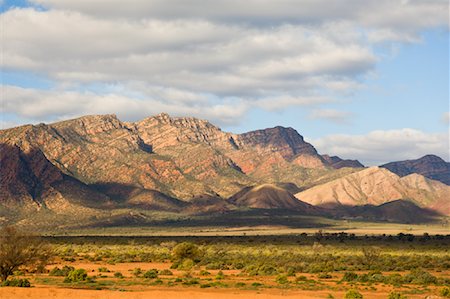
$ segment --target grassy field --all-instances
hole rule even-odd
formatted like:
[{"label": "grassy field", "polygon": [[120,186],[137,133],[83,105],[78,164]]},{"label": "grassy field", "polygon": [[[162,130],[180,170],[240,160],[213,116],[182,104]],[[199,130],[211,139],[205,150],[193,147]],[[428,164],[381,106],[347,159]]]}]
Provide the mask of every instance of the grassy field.
[{"label": "grassy field", "polygon": [[450,235],[414,234],[406,233],[379,235],[358,235],[346,232],[316,231],[312,233],[265,235],[230,235],[226,236],[178,235],[142,235],[66,236],[45,236],[45,240],[54,251],[54,259],[42,274],[30,269],[22,269],[9,279],[28,279],[33,287],[27,291],[6,287],[0,288],[0,298],[12,298],[16,296],[35,298],[49,297],[60,298],[74,297],[81,298],[119,298],[125,291],[128,298],[144,298],[148,297],[171,298],[182,296],[189,298],[277,298],[288,296],[299,298],[344,298],[351,289],[368,298],[424,298],[429,295],[444,295],[450,284]]}]

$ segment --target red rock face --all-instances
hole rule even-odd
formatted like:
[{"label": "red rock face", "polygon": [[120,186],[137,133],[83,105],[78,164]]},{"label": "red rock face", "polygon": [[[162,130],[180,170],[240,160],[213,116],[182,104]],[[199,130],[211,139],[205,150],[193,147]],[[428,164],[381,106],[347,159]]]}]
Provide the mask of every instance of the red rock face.
[{"label": "red rock face", "polygon": [[[206,193],[219,195],[225,197],[235,193],[243,186],[263,183],[267,180],[291,182],[301,184],[300,176],[291,174],[305,172],[305,169],[327,169],[328,164],[308,142],[292,128],[277,127],[240,134],[234,134],[226,132],[206,121],[193,118],[172,118],[165,113],[134,123],[121,122],[115,115],[84,116],[80,118],[47,125],[25,126],[1,131],[0,143],[17,148],[23,152],[33,151],[40,152],[42,157],[51,165],[48,169],[56,169],[58,174],[73,177],[86,184],[115,184],[159,191],[177,198],[188,199]],[[39,175],[46,182],[53,174],[46,174],[42,166],[36,160],[33,164],[33,171],[44,172]],[[16,175],[14,180],[25,175]],[[6,164],[8,169],[14,167]]]},{"label": "red rock face", "polygon": [[380,167],[386,168],[400,176],[405,176],[413,173],[417,173],[434,180],[437,180],[445,184],[450,185],[450,163],[446,162],[439,157],[432,155],[427,155],[419,159],[402,161],[388,163],[381,166]]}]

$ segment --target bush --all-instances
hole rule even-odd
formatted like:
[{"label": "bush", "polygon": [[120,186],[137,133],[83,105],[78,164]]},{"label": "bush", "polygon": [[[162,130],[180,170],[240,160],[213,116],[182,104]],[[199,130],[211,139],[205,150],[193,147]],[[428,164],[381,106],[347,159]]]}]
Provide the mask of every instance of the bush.
[{"label": "bush", "polygon": [[396,292],[391,292],[388,297],[388,299],[405,299],[408,298],[404,295],[400,293]]},{"label": "bush", "polygon": [[120,272],[115,272],[114,275],[114,277],[119,278],[123,278],[124,277],[122,273]]},{"label": "bush", "polygon": [[448,287],[443,287],[445,288],[441,289],[440,294],[441,296],[446,298],[450,298],[450,288]]},{"label": "bush", "polygon": [[146,278],[151,278],[149,279],[157,278],[158,276],[158,271],[155,269],[151,269],[144,273],[143,277]]},{"label": "bush", "polygon": [[318,275],[318,278],[321,279],[331,279],[332,277],[333,276],[327,273],[322,273]]},{"label": "bush", "polygon": [[65,283],[69,283],[76,282],[86,281],[88,277],[87,274],[86,270],[82,269],[77,269],[70,271],[67,276],[64,280]]},{"label": "bush", "polygon": [[158,272],[160,273],[159,274],[161,275],[165,275],[169,276],[174,274],[169,270],[168,269],[164,269]]},{"label": "bush", "polygon": [[343,281],[348,282],[352,282],[358,279],[358,275],[356,273],[352,272],[346,272],[343,277],[342,280]]},{"label": "bush", "polygon": [[175,246],[172,251],[172,256],[174,260],[179,260],[190,259],[194,261],[198,261],[200,255],[200,251],[197,245],[188,242],[184,242]]},{"label": "bush", "polygon": [[98,272],[105,272],[109,273],[111,271],[105,267],[100,267],[99,269],[98,267]]},{"label": "bush", "polygon": [[28,279],[12,279],[10,280],[6,280],[1,283],[1,286],[21,287],[30,287],[31,285]]},{"label": "bush", "polygon": [[205,270],[201,270],[199,273],[199,275],[204,276],[210,275],[211,273]]},{"label": "bush", "polygon": [[279,284],[287,284],[289,282],[287,276],[288,275],[279,275],[278,277],[277,275],[276,282]]},{"label": "bush", "polygon": [[135,268],[132,273],[134,273],[132,274],[136,277],[140,276],[143,272],[141,268]]},{"label": "bush", "polygon": [[361,293],[354,289],[350,289],[350,291],[349,289],[345,295],[345,299],[362,299],[363,297],[363,295]]},{"label": "bush", "polygon": [[221,271],[219,271],[216,276],[215,275],[216,280],[221,280],[225,278],[225,276],[223,272]]},{"label": "bush", "polygon": [[71,271],[75,270],[75,268],[71,266],[65,266],[61,269],[57,267],[53,268],[49,273],[50,276],[67,276]]}]

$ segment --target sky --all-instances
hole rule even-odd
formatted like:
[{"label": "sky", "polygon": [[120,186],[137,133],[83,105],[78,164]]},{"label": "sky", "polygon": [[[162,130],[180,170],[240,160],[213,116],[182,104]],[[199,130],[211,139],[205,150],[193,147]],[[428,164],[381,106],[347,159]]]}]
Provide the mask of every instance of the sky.
[{"label": "sky", "polygon": [[225,130],[238,133],[280,125],[294,128],[322,153],[359,160],[367,165],[378,165],[386,162],[418,158],[427,154],[435,154],[450,161],[449,140],[449,4],[447,0],[277,0],[217,0],[213,1],[199,0],[42,0],[16,1],[0,0],[1,128],[7,128],[30,123],[53,122],[89,114],[115,114],[123,121],[135,121],[164,112],[174,116],[192,116],[206,119]]}]

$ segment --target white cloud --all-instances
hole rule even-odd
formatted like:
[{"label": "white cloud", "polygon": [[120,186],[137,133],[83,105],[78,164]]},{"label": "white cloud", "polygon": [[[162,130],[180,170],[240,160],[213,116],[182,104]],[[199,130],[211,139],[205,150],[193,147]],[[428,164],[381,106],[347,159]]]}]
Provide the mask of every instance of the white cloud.
[{"label": "white cloud", "polygon": [[312,119],[322,119],[330,121],[339,124],[346,124],[350,123],[353,116],[353,114],[349,112],[345,111],[341,111],[333,109],[314,109],[311,113],[309,117]]},{"label": "white cloud", "polygon": [[[163,90],[157,87],[153,91],[148,90],[147,94],[162,94],[162,96],[148,97],[144,94],[126,95],[126,92],[119,92],[103,94],[98,94],[91,92],[83,92],[29,89],[12,86],[3,86],[4,98],[2,102],[2,112],[10,115],[14,115],[22,119],[29,119],[29,122],[40,122],[44,120],[48,122],[71,118],[89,114],[116,114],[123,120],[134,121],[169,110],[173,116],[191,116],[208,119],[219,125],[237,123],[248,109],[248,105],[240,101],[234,101],[215,103],[204,95],[200,101],[186,101],[185,93],[177,90]],[[11,124],[5,122],[5,128]],[[195,97],[193,93],[188,96]]]},{"label": "white cloud", "polygon": [[[31,120],[76,115],[84,113],[118,112],[113,108],[127,110],[125,117],[129,118],[164,111],[174,114],[189,114],[208,118],[219,123],[234,122],[253,106],[269,110],[279,110],[294,106],[315,107],[312,117],[342,121],[346,116],[328,112],[316,106],[335,101],[334,97],[350,94],[363,86],[362,79],[374,70],[380,58],[373,49],[374,42],[415,42],[422,30],[439,26],[448,26],[448,2],[443,0],[412,1],[394,0],[346,0],[338,1],[318,0],[250,0],[245,2],[234,0],[203,1],[197,0],[132,0],[128,1],[110,0],[34,0],[30,2],[46,8],[13,8],[0,15],[3,32],[1,44],[3,58],[0,62],[2,70],[28,72],[53,80],[60,90],[44,91],[15,88],[14,97],[6,99],[9,110],[18,117],[26,117]],[[113,103],[109,109],[103,107],[107,99]],[[42,107],[44,99],[52,106]],[[90,91],[93,84],[97,90]],[[75,102],[82,102],[79,108]]]},{"label": "white cloud", "polygon": [[33,0],[32,2],[51,8],[76,11],[104,18],[133,18],[184,19],[207,19],[217,22],[223,22],[234,23],[238,22],[269,26],[280,23],[301,23],[314,24],[339,20],[345,20],[357,22],[362,25],[373,27],[396,28],[414,30],[445,24],[448,20],[448,0],[416,0],[412,1],[396,0],[342,0],[338,1],[320,0],[280,0],[276,1],[268,0],[249,0],[244,2],[237,0],[217,0],[213,1],[191,0],[175,0],[171,1],[159,0],[131,0],[127,1],[115,0]]},{"label": "white cloud", "polygon": [[443,124],[448,124],[446,125],[450,124],[450,112],[444,112],[442,116],[442,121],[445,123]]},{"label": "white cloud", "polygon": [[373,131],[365,135],[348,135],[342,134],[336,135],[332,135],[317,139],[308,140],[317,148],[319,152],[325,154],[337,155],[343,158],[359,159],[364,165],[378,165],[389,162],[410,159],[416,159],[428,154],[434,154],[439,156],[448,161],[450,160],[449,137],[449,133],[426,133],[419,130],[405,128],[403,129],[382,131],[382,130]]}]

